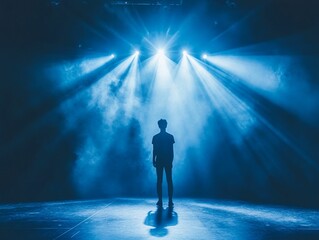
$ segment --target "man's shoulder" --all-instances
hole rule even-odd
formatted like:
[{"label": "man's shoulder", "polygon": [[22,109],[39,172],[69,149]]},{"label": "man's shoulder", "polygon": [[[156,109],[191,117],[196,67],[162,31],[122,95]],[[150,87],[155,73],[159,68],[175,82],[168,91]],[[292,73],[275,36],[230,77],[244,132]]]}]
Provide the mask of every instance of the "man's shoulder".
[{"label": "man's shoulder", "polygon": [[157,135],[156,133],[153,137],[153,139],[156,138],[158,138],[160,134],[159,132]]},{"label": "man's shoulder", "polygon": [[157,142],[155,141],[159,141],[157,140],[159,136],[159,134],[155,134],[157,135],[154,135],[152,139],[152,143]]},{"label": "man's shoulder", "polygon": [[174,138],[174,136],[172,134],[168,133],[167,134],[168,136],[172,138]]},{"label": "man's shoulder", "polygon": [[167,133],[167,137],[165,138],[169,139],[170,142],[175,143],[175,140],[173,135],[169,133]]}]

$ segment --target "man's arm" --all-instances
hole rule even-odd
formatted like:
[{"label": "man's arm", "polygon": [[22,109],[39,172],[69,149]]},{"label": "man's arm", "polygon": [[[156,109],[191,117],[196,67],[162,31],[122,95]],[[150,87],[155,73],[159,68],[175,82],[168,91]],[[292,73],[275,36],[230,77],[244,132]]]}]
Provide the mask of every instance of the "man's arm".
[{"label": "man's arm", "polygon": [[154,144],[153,147],[153,166],[156,167],[156,154]]},{"label": "man's arm", "polygon": [[172,162],[174,158],[174,146],[175,140],[173,134],[172,137]]}]

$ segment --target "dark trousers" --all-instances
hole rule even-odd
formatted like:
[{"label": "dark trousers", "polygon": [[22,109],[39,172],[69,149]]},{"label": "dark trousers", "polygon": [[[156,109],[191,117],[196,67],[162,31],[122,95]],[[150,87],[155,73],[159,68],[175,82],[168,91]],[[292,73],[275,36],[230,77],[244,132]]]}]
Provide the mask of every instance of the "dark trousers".
[{"label": "dark trousers", "polygon": [[168,188],[168,193],[169,201],[172,202],[173,190],[172,171],[172,167],[170,166],[158,166],[156,167],[157,179],[157,192],[159,201],[162,201],[162,187],[163,175],[163,171],[165,168],[166,177]]}]

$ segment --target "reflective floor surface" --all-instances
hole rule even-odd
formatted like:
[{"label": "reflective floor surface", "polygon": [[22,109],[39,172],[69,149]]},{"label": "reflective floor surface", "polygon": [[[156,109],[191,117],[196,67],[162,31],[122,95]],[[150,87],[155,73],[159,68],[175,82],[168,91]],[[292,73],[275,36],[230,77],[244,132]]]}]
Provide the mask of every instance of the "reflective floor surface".
[{"label": "reflective floor surface", "polygon": [[239,240],[278,239],[298,239],[302,240],[311,239],[319,240],[319,211],[312,210],[285,208],[274,206],[253,205],[240,202],[226,202],[210,200],[188,199],[175,199],[175,207],[172,211],[164,205],[163,209],[155,209],[156,199],[138,199],[121,198],[89,201],[76,201],[14,204],[0,204],[0,239],[30,239],[34,240],[41,239],[84,239],[91,240],[114,239],[171,239],[175,240],[190,239],[207,239],[211,240],[218,239],[226,240],[231,239]]}]

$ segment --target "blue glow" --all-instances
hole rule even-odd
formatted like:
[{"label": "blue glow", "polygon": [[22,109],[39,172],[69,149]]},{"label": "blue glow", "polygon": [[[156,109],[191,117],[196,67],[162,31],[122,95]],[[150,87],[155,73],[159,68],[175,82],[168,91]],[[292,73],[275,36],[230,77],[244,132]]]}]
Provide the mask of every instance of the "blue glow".
[{"label": "blue glow", "polygon": [[[105,65],[109,64],[114,57],[113,54],[107,56],[89,57],[76,60],[69,61],[65,61],[61,64],[50,66],[46,69],[46,73],[50,76],[54,76],[54,85],[60,88],[64,88],[70,86],[70,84],[75,84],[78,80],[84,76],[97,70]],[[60,81],[56,81],[56,79],[61,79]]]},{"label": "blue glow", "polygon": [[[221,55],[215,56],[206,57],[207,61],[213,64],[234,74],[243,80],[252,87],[267,91],[274,91],[278,89],[280,82],[280,75],[278,75],[276,70],[273,66],[269,66],[269,62],[275,58],[271,57],[265,57],[267,56],[255,57],[250,56],[248,57],[242,56]],[[267,61],[267,65],[263,64]],[[283,61],[287,62],[286,60],[282,59]]]}]

